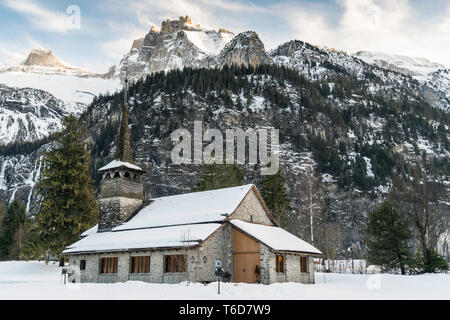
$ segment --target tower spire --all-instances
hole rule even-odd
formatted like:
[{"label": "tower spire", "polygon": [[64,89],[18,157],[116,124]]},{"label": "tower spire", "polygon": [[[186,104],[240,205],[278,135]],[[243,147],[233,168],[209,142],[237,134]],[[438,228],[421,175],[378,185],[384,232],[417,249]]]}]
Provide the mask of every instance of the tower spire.
[{"label": "tower spire", "polygon": [[126,76],[124,88],[124,101],[122,117],[120,129],[116,149],[115,159],[124,162],[135,163],[132,156],[130,138],[128,122],[128,112],[127,108],[128,96],[128,76]]}]

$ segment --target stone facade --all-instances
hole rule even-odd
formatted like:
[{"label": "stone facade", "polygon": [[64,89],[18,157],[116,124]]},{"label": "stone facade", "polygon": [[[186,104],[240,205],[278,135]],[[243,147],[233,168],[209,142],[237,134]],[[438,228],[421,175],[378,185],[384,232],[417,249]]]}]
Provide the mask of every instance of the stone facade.
[{"label": "stone facade", "polygon": [[108,198],[98,199],[99,209],[99,225],[98,229],[100,232],[104,231],[108,231],[115,227],[119,225],[129,217],[141,207],[143,203],[143,201],[139,199],[128,198],[124,197],[114,197]]},{"label": "stone facade", "polygon": [[276,273],[276,256],[280,254],[275,252],[263,244],[260,244],[261,252],[261,273],[262,275],[261,280],[263,284],[267,284],[283,282],[297,282],[305,284],[315,284],[314,273],[314,266],[313,257],[309,256],[306,256],[308,260],[307,267],[307,273],[301,273],[300,260],[301,255],[295,254],[282,254],[284,257],[284,273]]},{"label": "stone facade", "polygon": [[245,197],[237,209],[229,218],[232,219],[236,219],[252,223],[267,225],[273,225],[272,221],[270,220],[265,211],[261,205],[259,200],[254,192],[249,192]]}]

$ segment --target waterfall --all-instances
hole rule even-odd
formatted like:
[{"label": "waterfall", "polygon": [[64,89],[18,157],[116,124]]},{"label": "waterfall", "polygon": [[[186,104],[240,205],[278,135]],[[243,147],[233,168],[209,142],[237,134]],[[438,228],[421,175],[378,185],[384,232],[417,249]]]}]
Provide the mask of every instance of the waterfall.
[{"label": "waterfall", "polygon": [[15,189],[14,190],[8,204],[9,206],[11,204],[15,197],[16,192],[18,189],[17,188]]},{"label": "waterfall", "polygon": [[[30,177],[31,182],[32,180],[31,187],[28,197],[26,209],[26,213],[28,216],[29,212],[31,203],[31,198],[33,194],[34,188],[34,187],[38,181],[40,176],[42,161],[42,157],[41,157],[37,160],[36,160],[34,169],[31,174]],[[38,161],[39,163],[39,167],[36,171]]]},{"label": "waterfall", "polygon": [[7,190],[7,188],[4,184],[5,182],[5,176],[6,166],[7,166],[9,161],[5,160],[4,159],[0,173],[0,190]]}]

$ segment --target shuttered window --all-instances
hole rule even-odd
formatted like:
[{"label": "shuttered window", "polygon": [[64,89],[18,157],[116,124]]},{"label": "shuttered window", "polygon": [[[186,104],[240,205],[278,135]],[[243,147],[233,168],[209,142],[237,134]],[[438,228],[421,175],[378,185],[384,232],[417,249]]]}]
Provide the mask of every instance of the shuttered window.
[{"label": "shuttered window", "polygon": [[135,257],[131,257],[130,269],[130,273],[135,274],[139,274],[150,273],[150,256],[139,256]]},{"label": "shuttered window", "polygon": [[118,259],[117,257],[113,257],[111,258],[102,258],[100,264],[100,273],[103,274],[116,274],[118,271]]},{"label": "shuttered window", "polygon": [[276,272],[279,273],[284,273],[284,256],[280,255],[277,255],[276,258]]},{"label": "shuttered window", "polygon": [[305,273],[309,272],[307,270],[307,257],[300,257],[300,268],[301,273]]},{"label": "shuttered window", "polygon": [[165,257],[165,273],[181,273],[186,272],[186,268],[185,255],[168,255],[166,256]]}]

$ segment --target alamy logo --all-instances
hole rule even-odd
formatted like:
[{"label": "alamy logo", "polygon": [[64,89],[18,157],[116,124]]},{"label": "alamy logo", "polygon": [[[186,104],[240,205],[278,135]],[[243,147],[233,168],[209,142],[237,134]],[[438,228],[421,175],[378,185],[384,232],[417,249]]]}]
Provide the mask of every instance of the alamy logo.
[{"label": "alamy logo", "polygon": [[[203,123],[197,120],[194,124],[194,129],[193,140],[191,132],[185,129],[179,129],[172,133],[171,137],[172,141],[176,144],[173,149],[171,155],[172,162],[176,164],[192,164],[197,165],[208,164],[224,164],[224,162],[229,165],[238,164],[261,165],[260,171],[261,175],[274,175],[278,173],[279,169],[279,130],[270,128],[270,140],[268,129],[249,129],[245,131],[239,128],[230,129],[226,130],[225,135],[219,129],[208,129],[203,133]],[[204,143],[210,143],[204,148]],[[225,152],[223,146],[226,145]],[[248,153],[246,152],[248,144]]]},{"label": "alamy logo", "polygon": [[75,5],[70,5],[66,10],[67,17],[66,18],[66,28],[69,30],[77,30],[81,29],[81,10],[79,6]]}]

